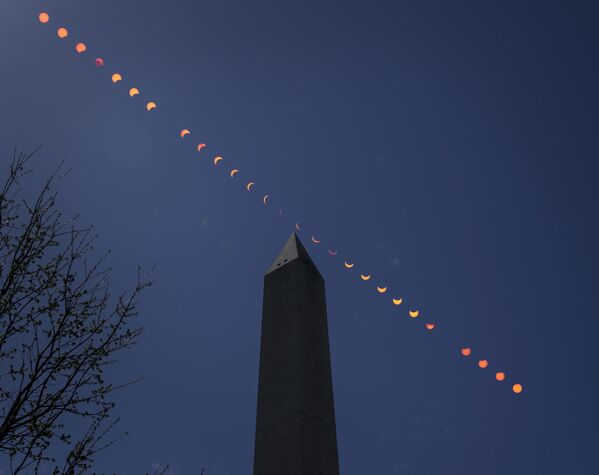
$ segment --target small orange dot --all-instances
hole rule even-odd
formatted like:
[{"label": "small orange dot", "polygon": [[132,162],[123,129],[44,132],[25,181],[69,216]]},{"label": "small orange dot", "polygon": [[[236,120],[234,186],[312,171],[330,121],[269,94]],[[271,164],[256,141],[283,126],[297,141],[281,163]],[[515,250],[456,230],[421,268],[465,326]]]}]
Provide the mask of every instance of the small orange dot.
[{"label": "small orange dot", "polygon": [[504,381],[505,379],[505,373],[503,372],[497,372],[495,376],[497,381]]},{"label": "small orange dot", "polygon": [[41,12],[38,17],[39,21],[44,24],[48,23],[50,18],[48,14],[45,12]]},{"label": "small orange dot", "polygon": [[86,45],[83,43],[78,43],[76,46],[76,50],[78,53],[82,53],[86,51]]},{"label": "small orange dot", "polygon": [[521,384],[514,384],[512,389],[514,393],[518,394],[522,392],[523,388]]},{"label": "small orange dot", "polygon": [[427,323],[426,326],[427,329],[429,330],[433,330],[435,328],[435,324],[431,323]]},{"label": "small orange dot", "polygon": [[471,354],[471,349],[469,348],[462,348],[461,350],[461,354],[464,356],[470,356]]},{"label": "small orange dot", "polygon": [[488,364],[488,361],[486,360],[479,360],[478,365],[481,368],[487,368]]},{"label": "small orange dot", "polygon": [[59,38],[63,39],[67,37],[68,35],[68,31],[66,28],[62,27],[61,27],[57,30],[57,34]]}]

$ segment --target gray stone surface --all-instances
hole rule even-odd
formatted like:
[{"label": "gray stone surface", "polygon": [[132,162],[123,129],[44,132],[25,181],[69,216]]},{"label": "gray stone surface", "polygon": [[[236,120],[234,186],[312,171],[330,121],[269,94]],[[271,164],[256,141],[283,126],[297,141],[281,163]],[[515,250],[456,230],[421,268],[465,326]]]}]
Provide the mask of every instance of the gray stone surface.
[{"label": "gray stone surface", "polygon": [[254,459],[254,475],[338,475],[339,470],[325,296],[324,280],[296,235],[293,233],[264,277],[264,288],[257,417]]}]

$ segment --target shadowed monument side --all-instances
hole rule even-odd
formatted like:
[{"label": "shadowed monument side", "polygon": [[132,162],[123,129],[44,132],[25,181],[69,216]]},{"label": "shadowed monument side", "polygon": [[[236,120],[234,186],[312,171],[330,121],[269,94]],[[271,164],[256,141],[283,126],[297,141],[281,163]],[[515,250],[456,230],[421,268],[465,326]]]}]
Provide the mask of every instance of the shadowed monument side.
[{"label": "shadowed monument side", "polygon": [[339,469],[326,307],[324,280],[294,232],[265,274],[261,338],[259,380],[254,460],[254,475],[339,475]]}]

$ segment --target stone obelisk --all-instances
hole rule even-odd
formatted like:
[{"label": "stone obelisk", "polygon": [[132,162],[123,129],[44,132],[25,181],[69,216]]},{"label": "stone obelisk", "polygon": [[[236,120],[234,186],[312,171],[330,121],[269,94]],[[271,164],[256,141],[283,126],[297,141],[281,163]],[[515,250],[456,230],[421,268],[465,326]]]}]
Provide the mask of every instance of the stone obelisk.
[{"label": "stone obelisk", "polygon": [[339,475],[339,469],[325,294],[324,280],[296,235],[292,234],[264,276],[264,286],[257,413],[254,459],[254,475]]}]

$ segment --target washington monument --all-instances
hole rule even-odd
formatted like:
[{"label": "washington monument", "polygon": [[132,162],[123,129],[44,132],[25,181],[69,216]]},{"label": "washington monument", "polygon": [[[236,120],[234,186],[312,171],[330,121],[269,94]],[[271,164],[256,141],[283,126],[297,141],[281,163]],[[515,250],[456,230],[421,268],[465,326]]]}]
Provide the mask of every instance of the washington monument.
[{"label": "washington monument", "polygon": [[324,280],[296,235],[292,234],[264,276],[264,286],[257,412],[254,459],[254,475],[339,475],[339,467],[326,308]]}]

